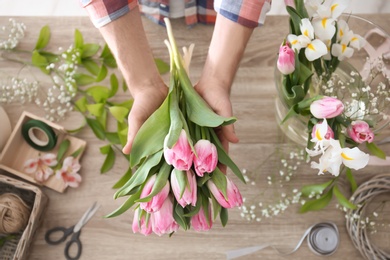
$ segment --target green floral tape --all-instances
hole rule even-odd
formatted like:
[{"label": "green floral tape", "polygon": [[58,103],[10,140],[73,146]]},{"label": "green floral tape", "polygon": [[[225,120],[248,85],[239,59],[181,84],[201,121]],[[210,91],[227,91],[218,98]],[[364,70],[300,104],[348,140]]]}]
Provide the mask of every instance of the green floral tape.
[{"label": "green floral tape", "polygon": [[56,145],[57,141],[57,137],[52,127],[41,121],[32,119],[28,121],[22,125],[22,136],[30,146],[37,150],[42,151],[49,151],[53,149]]}]

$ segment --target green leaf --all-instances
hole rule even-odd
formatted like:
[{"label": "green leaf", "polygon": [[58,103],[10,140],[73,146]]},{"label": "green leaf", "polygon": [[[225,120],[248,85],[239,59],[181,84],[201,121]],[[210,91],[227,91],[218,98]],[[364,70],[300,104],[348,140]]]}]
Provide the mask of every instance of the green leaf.
[{"label": "green leaf", "polygon": [[215,220],[220,213],[222,207],[217,201],[213,195],[211,193],[211,198],[213,210],[213,219]]},{"label": "green leaf", "polygon": [[286,6],[286,9],[288,13],[290,16],[291,21],[292,25],[291,32],[292,33],[296,35],[300,35],[302,34],[300,30],[300,25],[302,17],[301,16],[295,9],[290,6]]},{"label": "green leaf", "polygon": [[114,189],[118,189],[122,187],[129,181],[132,176],[132,169],[129,167],[128,169],[122,177],[116,182],[112,188]]},{"label": "green leaf", "polygon": [[107,114],[108,114],[106,109],[103,109],[102,114],[100,116],[96,117],[97,120],[103,128],[104,131],[106,131],[107,121]]},{"label": "green leaf", "polygon": [[68,150],[70,146],[70,141],[68,139],[64,139],[66,140],[62,141],[58,149],[57,156],[58,165],[61,162],[65,154]]},{"label": "green leaf", "polygon": [[220,216],[221,223],[224,228],[227,224],[228,220],[228,210],[225,208],[221,207]]},{"label": "green leaf", "polygon": [[47,59],[43,56],[36,50],[35,49],[32,53],[32,64],[37,67],[45,67],[49,65],[49,63]]},{"label": "green leaf", "polygon": [[107,44],[105,44],[102,52],[100,56],[103,60],[104,65],[105,65],[111,68],[116,68],[117,66],[117,65],[116,61],[109,48]]},{"label": "green leaf", "polygon": [[119,106],[124,107],[130,110],[131,110],[131,109],[133,105],[134,101],[133,99],[130,99],[126,100],[122,102],[119,103],[115,102],[111,102],[109,103],[115,106]]},{"label": "green leaf", "polygon": [[212,142],[213,143],[216,145],[218,156],[219,162],[225,165],[230,168],[237,177],[244,183],[246,183],[246,182],[240,170],[236,164],[233,161],[228,154],[227,154],[213,129],[210,129],[210,131]]},{"label": "green leaf", "polygon": [[[183,123],[179,113],[180,108],[179,110],[177,95],[176,90],[177,89],[173,88],[168,97],[169,101],[170,126],[166,142],[166,146],[171,149],[175,143],[176,143],[179,138],[181,131],[183,128]],[[187,136],[189,136],[188,134],[187,132]]]},{"label": "green leaf", "polygon": [[97,117],[101,116],[103,114],[104,108],[104,104],[102,103],[98,103],[96,104],[90,104],[86,105],[87,110],[93,115]]},{"label": "green leaf", "polygon": [[149,117],[141,127],[136,136],[134,140],[130,157],[130,163],[131,167],[137,166],[142,159],[163,149],[164,139],[168,132],[170,124],[169,115],[169,102],[167,97],[162,105]]},{"label": "green leaf", "polygon": [[115,155],[114,151],[111,146],[109,146],[109,150],[106,157],[104,162],[100,170],[100,173],[105,173],[110,170],[113,166],[115,162]]},{"label": "green leaf", "polygon": [[168,64],[162,60],[157,58],[156,60],[155,58],[155,62],[157,67],[160,74],[164,74],[168,72],[169,72],[170,68],[169,64]]},{"label": "green leaf", "polygon": [[80,98],[75,102],[75,106],[77,109],[78,110],[83,113],[86,112],[87,108],[86,109],[87,101],[86,97],[82,97]]},{"label": "green leaf", "polygon": [[94,56],[98,51],[100,48],[101,47],[97,44],[89,43],[88,44],[84,44],[82,48],[83,52],[82,50],[81,58],[86,58]]},{"label": "green leaf", "polygon": [[89,59],[86,59],[82,61],[82,65],[92,74],[95,76],[97,76],[99,74],[100,70],[100,68],[98,64],[94,61]]},{"label": "green leaf", "polygon": [[50,29],[48,25],[42,27],[40,31],[39,37],[36,43],[34,50],[39,50],[45,48],[49,42],[51,34]]},{"label": "green leaf", "polygon": [[53,53],[40,50],[39,53],[41,55],[47,59],[48,63],[54,63],[59,61],[59,55]]},{"label": "green leaf", "polygon": [[202,177],[198,177],[197,180],[197,186],[201,187],[212,177],[208,174],[206,174]]},{"label": "green leaf", "polygon": [[109,110],[112,115],[113,115],[116,120],[120,122],[124,122],[124,119],[127,118],[128,112],[129,114],[129,109],[128,109],[124,107],[116,106],[112,106],[108,108],[110,109]]},{"label": "green leaf", "polygon": [[139,199],[140,195],[142,191],[142,187],[139,187],[139,188],[136,193],[130,196],[129,197],[120,207],[111,213],[105,216],[105,218],[109,218],[118,216],[122,214],[132,207],[135,203],[136,200]]},{"label": "green leaf", "polygon": [[333,193],[331,188],[329,191],[318,199],[307,201],[305,203],[300,209],[300,213],[305,213],[309,211],[313,211],[322,209],[328,205],[332,198],[332,195]]},{"label": "green leaf", "polygon": [[346,177],[350,183],[351,187],[351,190],[352,194],[356,191],[357,187],[358,187],[355,179],[350,168],[347,168],[346,171]]},{"label": "green leaf", "polygon": [[386,159],[386,155],[383,150],[380,149],[376,144],[372,143],[370,143],[366,142],[366,146],[372,155],[373,155],[381,159]]},{"label": "green leaf", "polygon": [[117,76],[113,73],[112,75],[111,73],[110,80],[110,84],[111,88],[109,97],[113,97],[117,93],[119,86],[119,84]]},{"label": "green leaf", "polygon": [[108,70],[106,66],[104,65],[102,65],[100,69],[99,73],[96,78],[96,82],[99,82],[105,79],[108,73]]},{"label": "green leaf", "polygon": [[75,29],[74,36],[74,47],[77,49],[82,50],[84,43],[83,37],[81,33],[78,29]]},{"label": "green leaf", "polygon": [[164,161],[158,173],[157,172],[157,177],[153,187],[149,195],[145,197],[138,200],[136,201],[139,202],[148,202],[164,188],[168,182],[169,177],[171,172],[171,168],[173,168]]},{"label": "green leaf", "polygon": [[107,87],[101,86],[91,86],[93,87],[89,87],[85,92],[89,95],[93,97],[94,101],[98,103],[104,102],[108,99],[110,92],[110,91]]},{"label": "green leaf", "polygon": [[115,144],[121,144],[120,137],[119,139],[119,134],[116,132],[106,132],[105,134],[106,138],[110,143]]},{"label": "green leaf", "polygon": [[220,171],[218,167],[213,171],[213,172],[211,175],[211,179],[216,186],[221,192],[226,200],[228,200],[227,191],[227,177]]},{"label": "green leaf", "polygon": [[184,215],[184,210],[181,206],[181,205],[176,202],[175,201],[174,206],[173,216],[175,220],[183,229],[184,230],[188,230],[189,228],[188,221],[187,221],[185,216]]},{"label": "green leaf", "polygon": [[86,118],[87,123],[94,133],[97,138],[101,140],[104,140],[105,138],[105,132],[103,128],[100,123],[96,120],[91,118]]},{"label": "green leaf", "polygon": [[333,188],[333,193],[338,200],[341,206],[342,204],[342,206],[350,209],[354,209],[358,208],[352,203],[342,194],[337,185],[336,184]]},{"label": "green leaf", "polygon": [[316,194],[320,194],[333,183],[334,180],[330,180],[330,181],[320,184],[309,185],[305,186],[301,189],[302,195],[307,196],[308,196],[313,193]]},{"label": "green leaf", "polygon": [[[187,213],[182,216],[189,217],[191,217],[196,215],[200,210],[200,207],[201,209],[203,199],[204,199],[202,194],[201,194],[199,189],[198,188],[197,197],[197,201],[195,207],[194,207]],[[205,199],[207,199],[206,197]]]},{"label": "green leaf", "polygon": [[89,75],[80,73],[76,73],[73,78],[75,79],[77,85],[82,86],[88,85],[93,83],[95,82],[95,78]]},{"label": "green leaf", "polygon": [[[173,173],[171,174],[175,174],[178,182],[178,184],[180,188],[180,199],[182,198],[182,194],[183,195],[188,184],[187,173],[184,171],[182,171],[175,169],[172,170],[176,173],[171,172]],[[190,186],[189,189],[191,188]]]},{"label": "green leaf", "polygon": [[100,152],[100,153],[104,154],[108,154],[111,148],[111,145],[106,145],[99,148]]}]

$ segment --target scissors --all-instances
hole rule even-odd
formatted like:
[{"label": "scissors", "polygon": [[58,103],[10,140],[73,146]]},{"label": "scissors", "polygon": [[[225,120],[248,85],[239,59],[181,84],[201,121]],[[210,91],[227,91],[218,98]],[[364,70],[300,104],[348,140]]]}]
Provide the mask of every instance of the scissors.
[{"label": "scissors", "polygon": [[[59,226],[60,227],[55,227],[47,231],[45,235],[45,240],[48,244],[52,245],[56,245],[60,243],[65,241],[69,235],[73,234],[70,239],[66,244],[64,251],[65,256],[67,260],[76,260],[80,258],[82,250],[82,245],[80,239],[81,228],[89,221],[96,212],[99,207],[96,201],[84,214],[77,224],[67,228]],[[70,256],[70,249],[74,243],[77,248],[77,253],[75,257]],[[54,239],[53,236],[57,238],[59,233],[60,235],[59,239]]]}]

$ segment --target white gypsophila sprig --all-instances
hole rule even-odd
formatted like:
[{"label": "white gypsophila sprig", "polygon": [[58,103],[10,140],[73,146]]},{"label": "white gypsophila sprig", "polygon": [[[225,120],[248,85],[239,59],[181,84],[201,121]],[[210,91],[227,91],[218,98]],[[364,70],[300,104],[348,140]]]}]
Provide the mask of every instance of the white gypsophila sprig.
[{"label": "white gypsophila sprig", "polygon": [[22,38],[24,38],[26,27],[24,23],[19,23],[14,19],[10,18],[8,24],[1,27],[0,34],[0,49],[8,50],[16,47]]},{"label": "white gypsophila sprig", "polygon": [[3,103],[5,104],[10,103],[18,102],[22,104],[33,102],[37,98],[39,85],[37,81],[30,81],[25,78],[8,77],[0,83],[0,104]]}]

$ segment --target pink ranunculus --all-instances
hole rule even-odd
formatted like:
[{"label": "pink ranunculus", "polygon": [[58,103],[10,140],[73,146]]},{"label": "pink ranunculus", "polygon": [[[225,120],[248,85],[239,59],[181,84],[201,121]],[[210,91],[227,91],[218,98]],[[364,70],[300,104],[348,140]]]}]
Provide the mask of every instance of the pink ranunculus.
[{"label": "pink ranunculus", "polygon": [[160,210],[156,212],[151,214],[152,229],[154,233],[160,236],[164,234],[168,234],[174,232],[176,232],[179,228],[179,226],[174,219],[173,214],[173,200],[169,195],[164,202]]},{"label": "pink ranunculus", "polygon": [[[197,184],[195,174],[190,170],[186,172],[181,171],[174,169],[173,170],[171,174],[171,185],[173,193],[177,201],[183,208],[187,205],[191,204],[192,206],[196,206],[197,196]],[[182,179],[183,177],[187,179],[184,183],[180,183],[177,179]],[[184,187],[184,190],[183,194],[181,194],[181,192]],[[186,186],[185,187],[180,186],[182,185]]]},{"label": "pink ranunculus", "polygon": [[211,206],[209,205],[208,211],[208,215],[207,217],[205,213],[203,207],[201,207],[198,213],[191,218],[191,226],[197,231],[207,231],[211,229],[212,225],[212,215]]},{"label": "pink ranunculus", "polygon": [[277,63],[277,67],[282,74],[287,75],[291,73],[295,70],[295,54],[293,50],[287,45],[284,45],[280,47],[279,52]]},{"label": "pink ranunculus", "polygon": [[187,139],[186,131],[182,130],[178,140],[172,148],[164,147],[164,157],[166,161],[169,165],[173,165],[176,169],[183,171],[186,171],[190,169],[192,165],[193,159],[193,153],[190,145]]},{"label": "pink ranunculus", "polygon": [[146,236],[151,234],[152,232],[152,227],[150,219],[149,220],[147,224],[145,213],[141,217],[141,219],[139,219],[139,212],[140,208],[137,208],[134,214],[134,216],[132,226],[133,233],[140,233]]},{"label": "pink ranunculus", "polygon": [[333,118],[341,114],[344,110],[344,106],[342,102],[336,98],[329,97],[325,97],[323,98],[315,101],[311,103],[310,107],[310,111],[313,116],[319,119],[328,118]]},{"label": "pink ranunculus", "polygon": [[226,200],[221,190],[219,190],[212,180],[213,179],[211,179],[207,181],[207,185],[209,189],[217,201],[222,207],[227,208],[232,208],[237,206],[241,206],[243,202],[242,197],[236,185],[226,176],[225,176],[227,180],[227,198]]},{"label": "pink ranunculus", "polygon": [[24,164],[24,171],[29,174],[33,174],[34,175],[34,179],[39,182],[43,182],[47,180],[53,173],[53,169],[51,167],[57,165],[56,155],[51,153],[47,153],[49,154],[40,155],[37,159],[31,159],[27,160]]},{"label": "pink ranunculus", "polygon": [[[159,193],[152,197],[150,201],[146,202],[141,202],[139,207],[149,213],[151,213],[159,211],[162,206],[164,202],[168,196],[170,189],[169,185],[169,181],[168,180],[166,184],[164,187]],[[149,179],[143,188],[142,193],[141,191],[140,199],[144,198],[150,195],[156,181],[156,174],[149,178]]]},{"label": "pink ranunculus", "polygon": [[81,166],[78,160],[71,156],[64,158],[62,168],[56,171],[56,175],[58,179],[62,179],[65,185],[65,187],[70,187],[77,188],[81,182],[83,178],[79,175],[78,171],[80,170]]},{"label": "pink ranunculus", "polygon": [[349,127],[347,128],[347,132],[351,139],[356,142],[359,143],[367,142],[370,143],[374,140],[374,134],[367,123],[364,121],[353,121]]},{"label": "pink ranunculus", "polygon": [[286,6],[290,6],[294,8],[295,8],[295,4],[294,0],[284,0]]},{"label": "pink ranunculus", "polygon": [[218,155],[216,147],[214,144],[207,140],[202,139],[197,142],[194,147],[196,154],[193,159],[194,163],[194,167],[197,175],[201,177],[203,177],[205,172],[210,173],[214,171],[217,165],[218,161]]},{"label": "pink ranunculus", "polygon": [[[328,124],[327,126],[327,131],[324,136],[325,139],[329,140],[330,138],[334,138],[334,133],[332,129]],[[312,130],[312,138],[317,138],[318,140],[317,129],[317,128],[321,126],[322,122],[315,124]]]}]

